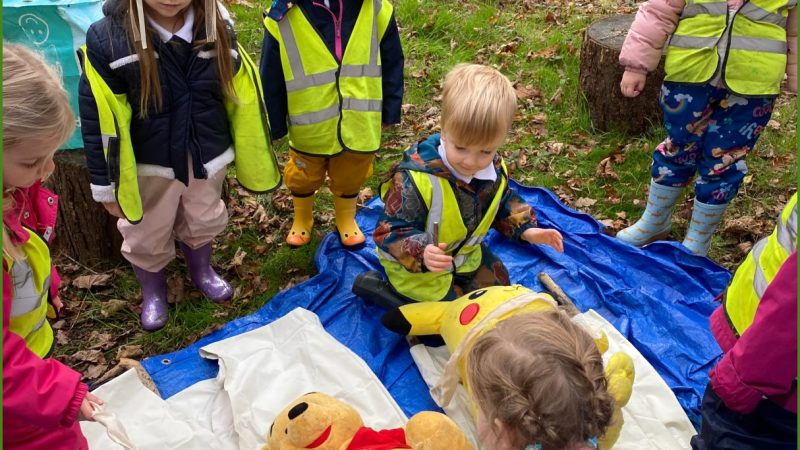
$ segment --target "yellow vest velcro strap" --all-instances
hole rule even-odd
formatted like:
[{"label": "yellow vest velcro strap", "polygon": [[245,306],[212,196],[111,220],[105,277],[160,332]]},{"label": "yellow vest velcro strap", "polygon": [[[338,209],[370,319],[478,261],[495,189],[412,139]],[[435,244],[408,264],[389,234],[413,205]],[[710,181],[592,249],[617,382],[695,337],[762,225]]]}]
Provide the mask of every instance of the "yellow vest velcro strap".
[{"label": "yellow vest velcro strap", "polygon": [[310,125],[323,122],[339,116],[339,104],[334,104],[322,110],[298,115],[290,115],[289,119],[291,125]]},{"label": "yellow vest velcro strap", "polygon": [[360,111],[373,112],[382,112],[382,100],[367,100],[351,98],[342,98],[342,108],[348,110]]},{"label": "yellow vest velcro strap", "polygon": [[785,27],[787,22],[787,18],[780,14],[775,14],[764,9],[753,3],[745,3],[739,11],[739,14],[745,16],[754,21],[761,21],[775,24],[781,27]]},{"label": "yellow vest velcro strap", "polygon": [[669,42],[669,46],[680,48],[711,48],[715,47],[719,39],[716,37],[699,37],[691,36],[673,35]]},{"label": "yellow vest velcro strap", "polygon": [[774,40],[770,39],[749,37],[733,36],[730,43],[730,49],[757,51],[771,53],[786,54],[787,50],[787,45],[785,41]]},{"label": "yellow vest velcro strap", "polygon": [[382,70],[381,66],[374,64],[370,64],[368,65],[343,65],[341,68],[340,75],[350,77],[373,77],[377,78],[382,76]]},{"label": "yellow vest velcro strap", "polygon": [[294,92],[311,87],[320,86],[335,82],[336,80],[336,69],[310,75],[304,75],[301,71],[300,73],[293,71],[295,78],[291,80],[286,81],[287,92]]},{"label": "yellow vest velcro strap", "polygon": [[685,7],[681,15],[682,19],[696,16],[701,14],[716,15],[727,15],[727,4],[726,0],[721,2],[694,4],[690,4]]}]

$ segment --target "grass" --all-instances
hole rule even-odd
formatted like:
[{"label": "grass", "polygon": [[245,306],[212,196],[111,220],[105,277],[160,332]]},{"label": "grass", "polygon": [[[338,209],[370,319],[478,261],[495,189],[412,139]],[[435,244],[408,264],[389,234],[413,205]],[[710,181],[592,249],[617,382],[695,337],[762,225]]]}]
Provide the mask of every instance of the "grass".
[{"label": "grass", "polygon": [[[403,124],[384,133],[385,149],[376,157],[375,174],[365,185],[377,193],[380,180],[407,145],[436,131],[441,80],[450,67],[460,62],[478,62],[498,67],[524,92],[537,93],[522,101],[514,129],[502,150],[514,178],[526,184],[542,186],[554,191],[567,203],[584,210],[613,228],[622,228],[640,216],[649,183],[649,168],[652,151],[665,135],[659,126],[638,137],[615,132],[599,133],[592,129],[585,102],[579,88],[579,52],[585,27],[606,15],[634,11],[632,2],[500,1],[484,2],[397,0],[394,4],[406,58]],[[102,306],[115,298],[138,304],[138,287],[127,267],[117,268],[116,287],[94,292],[65,293],[72,314],[62,326],[69,340],[56,353],[81,368],[95,363],[68,356],[98,344],[87,338],[92,331],[106,331],[116,337],[113,347],[101,348],[110,368],[119,344],[142,346],[142,357],[179,349],[233,319],[255,311],[286,286],[314,275],[313,254],[320,237],[332,229],[332,204],[329,191],[322,190],[317,203],[315,241],[304,249],[290,250],[282,242],[291,221],[290,202],[284,190],[270,196],[250,196],[231,187],[228,196],[232,219],[223,237],[218,240],[217,265],[236,286],[240,295],[231,305],[216,305],[199,298],[183,275],[182,263],[169,266],[187,296],[172,309],[167,327],[155,333],[140,332],[136,308],[123,308],[105,317]],[[749,243],[772,230],[777,211],[796,187],[796,97],[780,97],[772,121],[747,161],[751,172],[713,241],[710,257],[733,269],[746,253]],[[262,37],[262,9],[241,1],[230,5],[242,45],[258,58]],[[678,205],[672,239],[683,239],[690,207],[684,202]],[[597,165],[608,156],[617,158],[611,166],[620,179],[614,180],[597,176]],[[286,140],[276,147],[282,159],[286,156]],[[237,252],[247,253],[237,262]]]}]

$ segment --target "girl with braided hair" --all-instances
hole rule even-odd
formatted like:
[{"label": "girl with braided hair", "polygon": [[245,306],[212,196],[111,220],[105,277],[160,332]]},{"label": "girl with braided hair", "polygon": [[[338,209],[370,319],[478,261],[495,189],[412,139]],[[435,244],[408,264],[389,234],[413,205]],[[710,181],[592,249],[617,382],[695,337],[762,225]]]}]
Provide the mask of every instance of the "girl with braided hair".
[{"label": "girl with braided hair", "polygon": [[484,446],[491,450],[578,450],[595,449],[611,423],[615,400],[608,391],[601,355],[592,337],[560,310],[547,312],[516,315],[501,321],[492,329],[477,339],[469,354],[467,365],[467,373],[471,394],[478,409],[477,420],[478,436]]}]

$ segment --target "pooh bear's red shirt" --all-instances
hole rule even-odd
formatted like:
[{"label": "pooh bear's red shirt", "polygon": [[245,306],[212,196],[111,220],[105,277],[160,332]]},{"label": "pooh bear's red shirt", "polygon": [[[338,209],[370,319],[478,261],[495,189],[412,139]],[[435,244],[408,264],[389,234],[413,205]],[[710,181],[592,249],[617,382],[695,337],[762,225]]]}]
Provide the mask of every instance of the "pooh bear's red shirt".
[{"label": "pooh bear's red shirt", "polygon": [[370,428],[363,427],[358,430],[346,450],[389,450],[401,448],[406,449],[410,449],[406,442],[404,429],[400,428],[386,430],[376,431]]}]

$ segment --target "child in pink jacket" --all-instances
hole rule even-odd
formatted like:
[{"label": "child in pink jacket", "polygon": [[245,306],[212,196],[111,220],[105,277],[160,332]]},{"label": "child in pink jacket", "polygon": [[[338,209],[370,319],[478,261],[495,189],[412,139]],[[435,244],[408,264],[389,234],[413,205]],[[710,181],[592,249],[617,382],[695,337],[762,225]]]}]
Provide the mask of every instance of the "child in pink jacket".
[{"label": "child in pink jacket", "polygon": [[29,450],[68,450],[89,448],[77,421],[91,418],[93,408],[90,402],[102,404],[102,400],[89,393],[78,372],[50,357],[54,342],[52,329],[46,317],[49,302],[57,309],[61,306],[58,296],[58,278],[52,265],[48,245],[53,238],[57,204],[57,197],[39,185],[54,169],[53,156],[57,148],[67,140],[74,129],[75,120],[59,75],[36,54],[18,45],[3,44],[3,264],[2,355],[3,430],[2,448]]},{"label": "child in pink jacket", "polygon": [[651,170],[650,191],[646,210],[640,220],[617,234],[621,240],[640,246],[666,236],[670,231],[672,209],[683,189],[697,174],[692,219],[683,244],[695,254],[707,254],[712,236],[727,206],[735,196],[747,171],[744,159],[769,121],[775,97],[779,94],[784,73],[788,74],[788,89],[796,93],[797,20],[794,0],[729,0],[725,3],[702,0],[649,0],[641,5],[621,51],[620,62],[626,69],[620,85],[623,95],[634,98],[643,90],[647,73],[656,68],[666,46],[665,79],[659,99],[668,136],[655,150]]},{"label": "child in pink jacket", "polygon": [[779,216],[773,232],[755,244],[751,252],[739,267],[724,294],[723,302],[710,316],[710,328],[724,355],[710,373],[710,381],[703,400],[701,433],[692,440],[694,450],[733,448],[739,450],[796,449],[797,395],[797,194],[794,194]]}]

